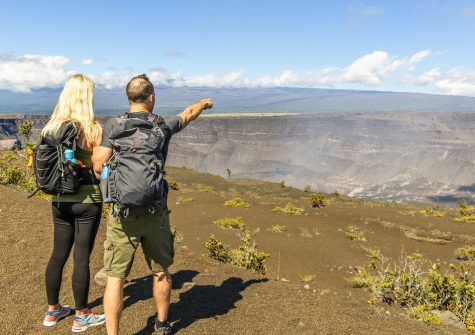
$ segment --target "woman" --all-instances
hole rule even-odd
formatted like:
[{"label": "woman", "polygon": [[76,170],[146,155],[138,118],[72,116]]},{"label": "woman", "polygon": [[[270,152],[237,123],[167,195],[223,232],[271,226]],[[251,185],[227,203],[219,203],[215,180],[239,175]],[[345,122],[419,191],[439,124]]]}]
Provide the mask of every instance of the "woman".
[{"label": "woman", "polygon": [[94,85],[91,79],[81,74],[76,74],[69,78],[61,94],[58,102],[50,119],[42,131],[42,136],[54,136],[64,122],[71,121],[79,127],[79,133],[76,143],[75,158],[82,163],[79,173],[80,177],[80,185],[78,190],[75,194],[52,196],[52,209],[54,228],[54,247],[46,269],[45,279],[48,307],[44,321],[44,326],[52,326],[70,313],[70,306],[59,304],[59,293],[61,285],[63,268],[74,244],[74,264],[72,278],[72,284],[75,303],[75,316],[72,328],[72,332],[82,332],[92,326],[100,325],[105,322],[104,314],[95,314],[87,308],[87,304],[90,279],[89,260],[100,221],[102,208],[102,200],[97,180],[92,172],[91,156],[100,143],[102,135],[102,128],[94,118],[93,105]]}]

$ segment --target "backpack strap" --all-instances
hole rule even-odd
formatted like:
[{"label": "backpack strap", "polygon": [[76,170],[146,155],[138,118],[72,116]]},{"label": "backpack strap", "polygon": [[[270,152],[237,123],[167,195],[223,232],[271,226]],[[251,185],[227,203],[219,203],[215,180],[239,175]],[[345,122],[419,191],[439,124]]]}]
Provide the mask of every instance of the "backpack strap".
[{"label": "backpack strap", "polygon": [[169,141],[172,135],[172,134],[168,126],[165,122],[163,117],[161,116],[156,116],[157,120],[156,121],[157,126],[160,128],[165,136],[165,141]]}]

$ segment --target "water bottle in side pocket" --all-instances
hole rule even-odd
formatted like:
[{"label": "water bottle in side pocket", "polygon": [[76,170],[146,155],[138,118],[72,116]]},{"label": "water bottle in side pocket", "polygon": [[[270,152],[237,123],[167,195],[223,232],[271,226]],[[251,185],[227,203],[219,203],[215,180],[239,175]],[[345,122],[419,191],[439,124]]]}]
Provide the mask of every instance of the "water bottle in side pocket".
[{"label": "water bottle in side pocket", "polygon": [[100,176],[101,176],[100,185],[100,187],[103,199],[103,202],[107,203],[112,201],[111,200],[110,189],[109,185],[110,181],[109,177],[111,172],[110,167],[106,164],[104,162],[103,167]]}]

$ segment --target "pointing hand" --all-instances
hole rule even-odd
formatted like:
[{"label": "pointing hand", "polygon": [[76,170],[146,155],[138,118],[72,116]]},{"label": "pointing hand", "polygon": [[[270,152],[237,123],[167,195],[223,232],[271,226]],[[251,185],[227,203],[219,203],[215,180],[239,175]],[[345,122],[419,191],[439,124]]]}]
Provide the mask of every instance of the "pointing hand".
[{"label": "pointing hand", "polygon": [[213,107],[213,101],[210,99],[201,99],[203,100],[199,100],[198,103],[200,103],[203,107],[203,109],[209,109]]}]

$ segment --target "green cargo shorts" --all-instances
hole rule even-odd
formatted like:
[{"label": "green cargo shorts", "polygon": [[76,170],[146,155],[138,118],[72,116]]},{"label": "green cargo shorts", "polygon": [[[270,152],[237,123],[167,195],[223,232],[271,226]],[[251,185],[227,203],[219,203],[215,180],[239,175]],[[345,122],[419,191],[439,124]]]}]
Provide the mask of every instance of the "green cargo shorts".
[{"label": "green cargo shorts", "polygon": [[147,208],[130,208],[128,216],[124,218],[113,213],[112,208],[108,214],[106,240],[104,243],[104,264],[108,276],[122,278],[126,278],[130,272],[137,247],[141,244],[145,257],[147,263],[151,271],[155,273],[165,271],[173,262],[174,254],[173,237],[170,229],[169,212],[166,203],[166,199],[162,200],[153,215]]}]

